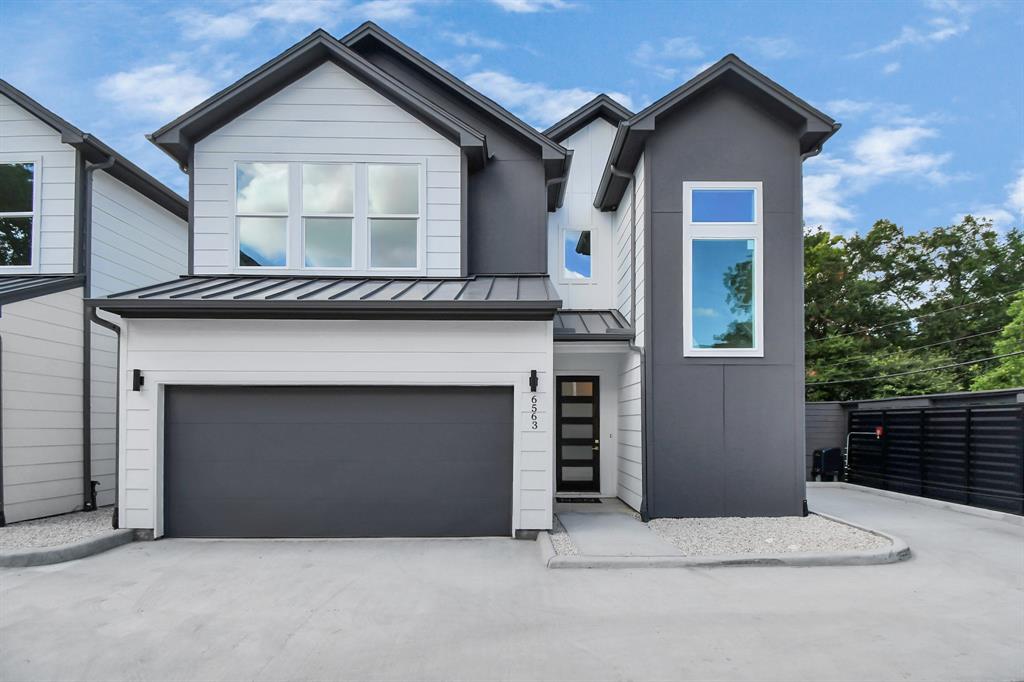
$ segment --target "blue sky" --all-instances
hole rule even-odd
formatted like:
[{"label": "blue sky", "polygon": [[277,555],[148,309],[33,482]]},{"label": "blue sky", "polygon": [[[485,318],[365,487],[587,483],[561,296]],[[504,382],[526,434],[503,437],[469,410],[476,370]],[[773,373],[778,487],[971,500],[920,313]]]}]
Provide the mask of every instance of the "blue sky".
[{"label": "blue sky", "polygon": [[603,90],[637,111],[731,51],[844,124],[823,155],[805,164],[806,221],[844,232],[866,228],[877,218],[890,218],[912,231],[948,223],[965,212],[988,214],[1001,226],[1021,224],[1024,211],[1024,2],[958,2],[954,0],[891,3],[713,2],[585,2],[581,0],[325,0],[230,2],[63,2],[0,0],[0,32],[17,38],[23,49],[1,51],[0,76],[85,130],[98,136],[182,193],[187,181],[173,163],[142,137],[321,26],[339,36],[369,18],[541,129]]}]

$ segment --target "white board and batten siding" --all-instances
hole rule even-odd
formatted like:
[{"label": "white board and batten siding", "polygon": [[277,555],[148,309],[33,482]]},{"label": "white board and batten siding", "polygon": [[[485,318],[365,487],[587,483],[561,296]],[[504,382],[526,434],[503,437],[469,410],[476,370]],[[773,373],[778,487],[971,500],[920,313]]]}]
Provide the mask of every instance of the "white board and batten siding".
[{"label": "white board and batten siding", "polygon": [[0,322],[2,353],[0,360],[0,385],[2,389],[2,417],[4,502],[6,521],[13,522],[68,512],[81,508],[83,500],[82,469],[82,413],[83,333],[82,292],[79,288],[4,305]]},{"label": "white board and batten siding", "polygon": [[[97,172],[93,178],[91,281],[92,297],[100,297],[173,279],[187,272],[188,237],[187,222],[153,202],[105,172]],[[91,362],[92,424],[91,452],[92,479],[99,482],[97,502],[100,506],[114,502],[116,370],[117,338],[112,332],[94,323],[91,328],[92,348]]]},{"label": "white board and batten siding", "polygon": [[33,162],[39,164],[36,178],[40,185],[38,240],[38,260],[32,271],[47,274],[61,274],[73,272],[74,260],[74,234],[76,152],[73,147],[62,142],[59,133],[5,96],[0,95],[0,163]]},{"label": "white board and batten siding", "polygon": [[[619,206],[613,215],[615,246],[615,305],[627,320],[631,319],[630,281],[635,281],[636,316],[635,321],[636,336],[635,345],[644,348],[645,340],[644,292],[645,280],[644,256],[645,220],[645,188],[644,159],[642,155],[634,171],[636,181],[636,212],[631,211],[634,194],[633,181],[629,183]],[[624,356],[620,378],[619,413],[618,497],[635,509],[639,509],[642,499],[642,437],[643,419],[641,410],[642,402],[642,370],[639,352],[632,351]],[[630,246],[632,234],[630,219],[635,215],[636,263],[635,277],[630,276],[631,251]]]},{"label": "white board and batten siding", "polygon": [[[600,117],[560,143],[574,152],[563,205],[556,212],[548,214],[548,270],[565,307],[569,309],[607,309],[615,307],[614,296],[615,273],[613,256],[616,245],[613,239],[613,214],[595,209],[593,202],[617,128]],[[568,279],[563,276],[564,242],[564,230],[591,230],[591,261],[592,275],[590,280]]]},{"label": "white board and batten siding", "polygon": [[461,275],[461,148],[333,63],[325,63],[196,143],[194,151],[194,274],[220,274],[236,270],[233,168],[238,161],[325,162],[373,162],[417,163],[425,165],[425,275],[443,277]]},{"label": "white board and batten siding", "polygon": [[[123,528],[153,528],[157,536],[163,534],[162,493],[162,398],[165,385],[450,385],[505,386],[513,388],[516,419],[513,460],[513,529],[549,529],[552,521],[553,470],[552,394],[553,350],[551,321],[501,321],[299,320],[186,320],[126,319],[124,325],[121,435],[122,453],[120,522]],[[146,383],[140,392],[131,392],[130,369],[134,367],[144,368]],[[539,388],[535,395],[529,391],[529,376],[532,369],[538,370]],[[536,428],[532,416],[532,396],[538,397]]]}]

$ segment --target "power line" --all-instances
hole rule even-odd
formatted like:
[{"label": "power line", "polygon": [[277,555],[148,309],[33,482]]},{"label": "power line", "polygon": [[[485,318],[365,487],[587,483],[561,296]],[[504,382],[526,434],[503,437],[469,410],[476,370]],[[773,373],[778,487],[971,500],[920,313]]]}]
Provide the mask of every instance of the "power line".
[{"label": "power line", "polygon": [[901,349],[881,355],[874,355],[870,353],[861,354],[845,360],[824,365],[816,365],[812,369],[821,369],[848,364],[863,358],[867,358],[880,359],[900,354],[929,348],[1002,332],[1003,327],[997,329],[933,343]]},{"label": "power line", "polygon": [[807,341],[805,345],[810,345],[821,342],[852,335],[865,333],[899,325],[915,320],[922,319],[987,302],[1024,291],[1024,287],[1009,291],[971,302],[907,318],[886,324],[863,328]]},{"label": "power line", "polygon": [[805,386],[817,386],[877,380],[912,375],[927,372],[949,369],[957,367],[982,363],[1003,358],[1024,355],[1024,350],[1013,352],[970,361],[949,364],[942,366],[913,370],[902,372],[854,379],[834,380],[819,382],[814,382],[806,383]]}]

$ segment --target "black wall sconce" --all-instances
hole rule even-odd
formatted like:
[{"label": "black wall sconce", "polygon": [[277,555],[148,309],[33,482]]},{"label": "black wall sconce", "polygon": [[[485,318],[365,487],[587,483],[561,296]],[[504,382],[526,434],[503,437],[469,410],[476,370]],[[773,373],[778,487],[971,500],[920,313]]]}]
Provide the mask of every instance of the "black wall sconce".
[{"label": "black wall sconce", "polygon": [[139,392],[144,385],[145,379],[140,369],[133,369],[132,384],[132,390],[135,392]]},{"label": "black wall sconce", "polygon": [[536,392],[538,388],[538,375],[537,370],[531,370],[530,374],[529,383],[530,388],[531,392]]}]

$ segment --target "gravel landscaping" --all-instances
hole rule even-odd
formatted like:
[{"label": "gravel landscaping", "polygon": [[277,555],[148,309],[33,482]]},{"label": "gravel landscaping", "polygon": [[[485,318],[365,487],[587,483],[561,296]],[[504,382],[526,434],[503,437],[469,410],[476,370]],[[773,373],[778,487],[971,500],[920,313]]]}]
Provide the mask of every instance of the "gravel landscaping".
[{"label": "gravel landscaping", "polygon": [[573,556],[579,556],[579,551],[556,515],[553,520],[553,527],[550,533],[550,538],[556,553],[560,555]]},{"label": "gravel landscaping", "polygon": [[104,535],[114,533],[111,524],[112,508],[106,507],[90,512],[78,512],[40,519],[13,523],[0,528],[0,551],[13,551],[56,546],[74,543]]},{"label": "gravel landscaping", "polygon": [[811,513],[808,517],[654,519],[647,526],[662,539],[681,550],[685,556],[717,556],[743,554],[759,555],[810,552],[844,552],[879,549],[891,544],[886,538]]}]

